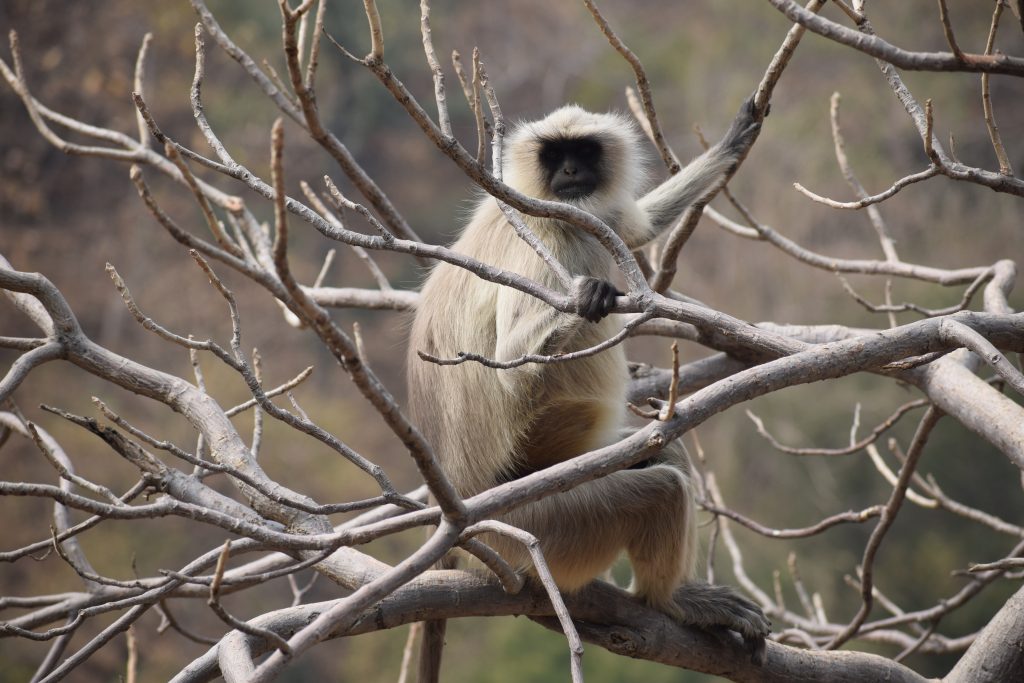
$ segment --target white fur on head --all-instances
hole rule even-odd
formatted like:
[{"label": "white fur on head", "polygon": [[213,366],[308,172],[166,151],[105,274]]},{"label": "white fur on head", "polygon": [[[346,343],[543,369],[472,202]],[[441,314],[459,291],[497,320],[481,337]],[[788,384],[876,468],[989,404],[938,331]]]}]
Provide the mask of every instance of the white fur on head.
[{"label": "white fur on head", "polygon": [[576,105],[567,105],[556,110],[542,120],[519,124],[507,141],[503,173],[505,182],[522,193],[541,199],[559,201],[549,190],[538,158],[542,141],[588,137],[598,140],[602,147],[601,171],[604,181],[600,190],[595,194],[572,203],[591,211],[635,199],[643,182],[643,158],[641,138],[631,119],[621,115],[610,113],[591,113]]}]

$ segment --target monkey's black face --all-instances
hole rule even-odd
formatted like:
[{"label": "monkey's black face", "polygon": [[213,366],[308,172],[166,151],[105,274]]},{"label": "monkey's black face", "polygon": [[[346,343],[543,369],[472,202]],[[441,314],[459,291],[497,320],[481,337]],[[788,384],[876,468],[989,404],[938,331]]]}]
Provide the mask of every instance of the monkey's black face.
[{"label": "monkey's black face", "polygon": [[595,192],[602,182],[601,166],[602,150],[601,143],[593,138],[582,137],[580,138],[564,138],[543,140],[539,153],[539,161],[546,174],[547,185],[552,193],[561,200],[567,201],[585,198]]}]

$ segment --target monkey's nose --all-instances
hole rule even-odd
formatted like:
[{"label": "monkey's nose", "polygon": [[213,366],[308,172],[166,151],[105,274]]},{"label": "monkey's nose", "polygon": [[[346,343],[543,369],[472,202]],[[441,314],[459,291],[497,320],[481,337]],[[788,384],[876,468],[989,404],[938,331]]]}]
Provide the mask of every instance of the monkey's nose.
[{"label": "monkey's nose", "polygon": [[565,166],[563,169],[563,173],[566,175],[573,176],[577,174],[577,168],[574,166]]}]

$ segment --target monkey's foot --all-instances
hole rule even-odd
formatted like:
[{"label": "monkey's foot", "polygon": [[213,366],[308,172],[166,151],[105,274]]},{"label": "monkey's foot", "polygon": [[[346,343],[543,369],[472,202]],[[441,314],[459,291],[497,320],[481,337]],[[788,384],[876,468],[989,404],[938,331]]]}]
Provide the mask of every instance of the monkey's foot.
[{"label": "monkey's foot", "polygon": [[766,637],[770,632],[771,624],[759,606],[730,587],[700,583],[688,583],[678,588],[673,596],[678,613],[672,615],[678,622],[707,630],[724,628],[737,632],[742,636],[754,662],[760,664],[764,662]]}]

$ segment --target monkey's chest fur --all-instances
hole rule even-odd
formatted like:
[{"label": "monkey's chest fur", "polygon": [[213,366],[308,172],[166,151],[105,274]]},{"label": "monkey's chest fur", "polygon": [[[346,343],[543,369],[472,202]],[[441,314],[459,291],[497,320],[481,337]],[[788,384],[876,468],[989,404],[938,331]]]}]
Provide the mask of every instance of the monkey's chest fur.
[{"label": "monkey's chest fur", "polygon": [[[499,370],[472,362],[442,367],[418,358],[417,350],[442,358],[453,358],[460,352],[473,352],[492,358],[545,352],[545,340],[557,339],[560,353],[588,348],[615,334],[621,327],[615,315],[593,324],[570,314],[558,313],[529,295],[481,279],[463,269],[443,263],[436,267],[424,285],[411,336],[408,361],[410,404],[413,419],[433,445],[441,465],[462,495],[473,495],[504,481],[538,470],[614,441],[623,423],[627,369],[621,346],[577,360]],[[496,215],[493,222],[474,221],[452,249],[525,276],[557,291],[561,287],[539,256]],[[573,274],[607,278],[612,260],[594,239],[571,230],[540,224],[534,229],[555,255]]]}]

